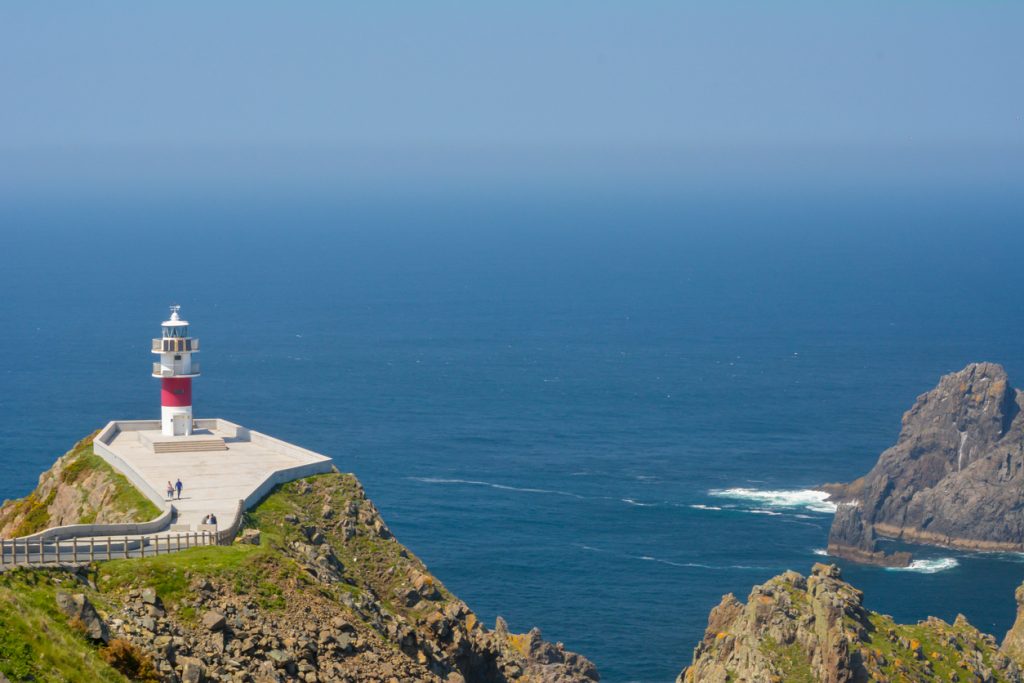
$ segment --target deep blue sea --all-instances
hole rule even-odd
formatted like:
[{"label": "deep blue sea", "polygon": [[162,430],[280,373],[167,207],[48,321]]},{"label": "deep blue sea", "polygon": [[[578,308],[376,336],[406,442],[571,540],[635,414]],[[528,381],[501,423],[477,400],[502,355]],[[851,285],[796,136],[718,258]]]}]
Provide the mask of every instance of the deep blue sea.
[{"label": "deep blue sea", "polygon": [[[154,418],[159,410],[157,382],[149,376],[149,344],[172,302],[180,304],[202,346],[203,375],[195,384],[196,413],[226,418],[333,456],[341,469],[356,473],[398,537],[489,624],[500,614],[518,631],[534,626],[596,662],[606,681],[670,682],[690,658],[711,609],[727,591],[745,598],[751,586],[789,568],[806,573],[825,544],[831,513],[811,492],[817,484],[861,476],[898,434],[902,412],[943,374],[980,360],[1000,362],[1024,385],[1024,198],[1006,192],[907,191],[654,197],[577,194],[562,201],[540,196],[329,199],[213,196],[46,201],[6,199],[0,209],[0,384],[0,499],[25,495],[56,456],[112,418]],[[1024,557],[923,550],[914,572],[844,566],[845,575],[865,591],[867,605],[903,620],[964,615],[999,638],[1014,618],[1013,590],[1024,578]]]}]

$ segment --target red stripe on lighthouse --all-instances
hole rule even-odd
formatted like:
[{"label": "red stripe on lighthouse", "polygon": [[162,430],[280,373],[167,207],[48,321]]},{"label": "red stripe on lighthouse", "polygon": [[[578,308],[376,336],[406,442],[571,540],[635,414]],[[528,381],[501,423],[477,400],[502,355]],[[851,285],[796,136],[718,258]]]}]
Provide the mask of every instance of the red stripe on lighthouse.
[{"label": "red stripe on lighthouse", "polygon": [[190,406],[192,403],[192,378],[163,378],[161,381],[161,405],[165,407],[177,407]]}]

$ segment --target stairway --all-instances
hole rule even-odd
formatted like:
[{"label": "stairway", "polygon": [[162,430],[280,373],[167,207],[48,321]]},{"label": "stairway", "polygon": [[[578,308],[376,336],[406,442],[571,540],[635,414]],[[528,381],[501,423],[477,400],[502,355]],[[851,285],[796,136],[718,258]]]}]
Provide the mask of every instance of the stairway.
[{"label": "stairway", "polygon": [[187,439],[161,440],[153,440],[152,443],[153,452],[159,454],[164,453],[217,451],[229,450],[222,437],[192,437]]}]

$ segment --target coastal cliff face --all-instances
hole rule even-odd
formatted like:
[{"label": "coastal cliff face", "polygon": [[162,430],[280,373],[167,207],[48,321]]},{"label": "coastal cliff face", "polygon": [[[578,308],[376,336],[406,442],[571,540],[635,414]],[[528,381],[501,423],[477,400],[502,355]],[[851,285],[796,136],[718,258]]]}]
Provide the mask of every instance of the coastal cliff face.
[{"label": "coastal cliff face", "polygon": [[845,683],[913,681],[950,681],[1021,682],[1021,644],[1024,640],[1024,618],[1020,604],[1022,589],[1018,589],[1018,620],[1000,650],[994,637],[980,632],[959,615],[952,625],[931,617],[915,625],[896,624],[890,617],[864,609],[861,592],[841,579],[838,567],[816,564],[808,578],[790,570],[753,589],[745,605],[730,594],[712,610],[703,640],[695,647],[692,663],[677,677],[677,683]]},{"label": "coastal cliff face", "polygon": [[490,630],[394,537],[354,476],[334,473],[285,484],[249,512],[238,543],[229,547],[205,547],[153,558],[115,561],[77,569],[19,569],[0,574],[0,680],[75,681],[118,680],[252,683],[354,681],[424,681],[452,683],[586,683],[599,680],[595,666],[585,658],[544,640],[536,629],[524,634],[512,634],[502,619]]},{"label": "coastal cliff face", "polygon": [[52,467],[41,475],[36,489],[24,498],[5,502],[0,508],[0,537],[5,539],[32,534],[54,526],[82,523],[110,524],[148,521],[159,516],[161,511],[122,475],[93,453],[91,436],[80,441],[67,453],[56,461]]},{"label": "coastal cliff face", "polygon": [[839,505],[829,534],[828,553],[855,561],[906,566],[911,559],[907,553],[886,554],[879,548],[878,538],[899,539],[906,542],[977,550],[1024,551],[1024,426],[1021,392],[1011,387],[1005,370],[997,364],[979,363],[943,377],[936,388],[920,397],[904,416],[898,442],[883,453],[868,475],[850,484],[828,487]]}]

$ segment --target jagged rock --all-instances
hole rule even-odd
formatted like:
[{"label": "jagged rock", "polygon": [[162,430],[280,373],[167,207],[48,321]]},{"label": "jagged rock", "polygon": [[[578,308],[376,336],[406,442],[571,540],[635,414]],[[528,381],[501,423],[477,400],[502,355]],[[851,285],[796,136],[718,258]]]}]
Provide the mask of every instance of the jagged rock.
[{"label": "jagged rock", "polygon": [[[838,566],[816,564],[808,579],[789,571],[753,588],[745,604],[728,594],[711,612],[703,640],[694,650],[692,664],[679,674],[678,683],[723,683],[735,681],[782,683],[819,681],[823,683],[866,683],[870,681],[935,681],[935,661],[952,670],[950,681],[1002,681],[1017,683],[1024,681],[1018,663],[998,652],[993,641],[959,617],[952,626],[932,617],[911,627],[895,624],[889,617],[868,611],[862,604],[862,592],[842,580]],[[924,639],[931,643],[925,650]]]},{"label": "jagged rock", "polygon": [[1010,386],[1005,370],[997,364],[979,363],[943,377],[936,388],[920,397],[904,416],[898,442],[882,454],[873,469],[863,478],[846,485],[829,485],[834,499],[840,503],[829,535],[829,553],[856,561],[884,564],[908,564],[910,555],[887,557],[878,546],[878,538],[895,538],[914,543],[978,550],[1024,551],[1024,517],[1018,513],[1024,506],[1024,394]]},{"label": "jagged rock", "polygon": [[109,638],[108,628],[91,603],[84,594],[69,594],[59,590],[55,596],[58,609],[71,620],[79,620],[84,627],[86,633],[92,640],[107,642]]}]

